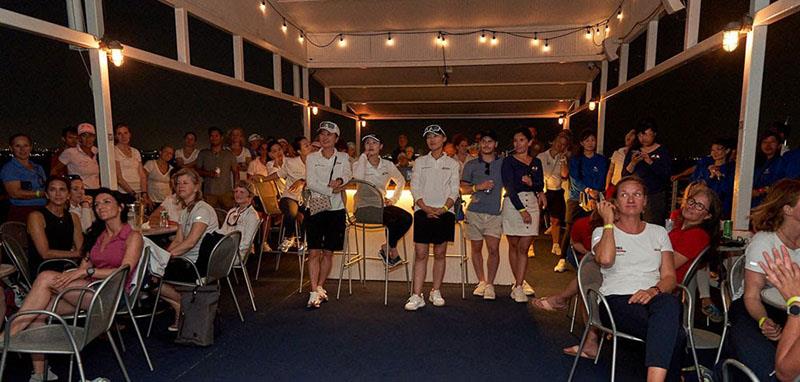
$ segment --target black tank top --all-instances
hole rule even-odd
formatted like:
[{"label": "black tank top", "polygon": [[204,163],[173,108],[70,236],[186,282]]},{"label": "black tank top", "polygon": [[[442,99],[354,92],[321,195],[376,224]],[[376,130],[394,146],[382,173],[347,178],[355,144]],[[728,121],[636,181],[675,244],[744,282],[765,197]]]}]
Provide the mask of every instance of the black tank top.
[{"label": "black tank top", "polygon": [[[62,217],[56,216],[45,207],[38,210],[43,215],[45,223],[45,232],[48,243],[50,249],[68,251],[72,249],[74,245],[73,238],[74,227],[71,214],[66,208]],[[29,264],[31,273],[35,275],[39,265],[43,261],[43,257],[38,253],[31,237],[28,234]]]}]

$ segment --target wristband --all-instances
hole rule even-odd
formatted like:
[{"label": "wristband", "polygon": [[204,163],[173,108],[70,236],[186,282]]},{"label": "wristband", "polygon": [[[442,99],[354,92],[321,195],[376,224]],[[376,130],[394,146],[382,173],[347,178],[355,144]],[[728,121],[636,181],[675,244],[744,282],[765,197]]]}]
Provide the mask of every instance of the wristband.
[{"label": "wristband", "polygon": [[40,198],[41,196],[41,192],[42,191],[39,190],[35,191],[35,194],[36,198]]},{"label": "wristband", "polygon": [[793,296],[786,300],[786,306],[788,307],[794,304],[800,303],[800,296]]},{"label": "wristband", "polygon": [[614,226],[613,224],[605,224],[604,226],[603,224],[603,229],[606,230],[611,230],[615,227]]},{"label": "wristband", "polygon": [[518,209],[518,212],[523,213],[521,212],[525,212],[528,210],[525,208],[520,208],[522,209]]},{"label": "wristband", "polygon": [[446,206],[442,206],[441,209],[444,213],[448,212],[449,211],[447,207],[446,209]]},{"label": "wristband", "polygon": [[762,328],[764,324],[767,319],[767,318],[765,315],[758,320],[758,326],[760,330]]},{"label": "wristband", "polygon": [[476,186],[477,185],[473,185],[472,188],[473,193],[477,191]]},{"label": "wristband", "polygon": [[651,288],[651,289],[655,289],[657,292],[657,294],[661,294],[662,292],[662,290],[656,285],[652,287]]}]

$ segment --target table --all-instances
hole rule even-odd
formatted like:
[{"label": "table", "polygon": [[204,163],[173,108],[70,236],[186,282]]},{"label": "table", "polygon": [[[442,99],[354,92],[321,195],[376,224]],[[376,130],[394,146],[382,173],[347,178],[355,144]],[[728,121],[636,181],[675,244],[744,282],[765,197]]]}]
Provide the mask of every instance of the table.
[{"label": "table", "polygon": [[177,225],[171,225],[167,227],[154,227],[141,230],[142,235],[150,237],[151,236],[159,236],[164,235],[173,234],[177,232]]},{"label": "table", "polygon": [[769,305],[782,310],[786,309],[786,302],[780,293],[777,288],[771,287],[770,288],[766,288],[761,291],[761,297],[763,302]]}]

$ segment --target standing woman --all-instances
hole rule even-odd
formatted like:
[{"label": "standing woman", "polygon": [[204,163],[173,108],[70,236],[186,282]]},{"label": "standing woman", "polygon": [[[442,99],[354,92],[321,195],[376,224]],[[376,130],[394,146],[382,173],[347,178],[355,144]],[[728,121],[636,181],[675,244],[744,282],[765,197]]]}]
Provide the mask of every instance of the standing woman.
[{"label": "standing woman", "polygon": [[694,171],[690,178],[691,182],[701,182],[713,190],[722,202],[722,211],[721,218],[728,219],[731,213],[734,183],[735,169],[735,163],[730,160],[731,145],[727,140],[717,139],[712,142],[710,149],[710,155],[699,159],[694,167]]},{"label": "standing woman", "polygon": [[612,153],[608,171],[606,178],[606,197],[610,199],[611,195],[613,195],[613,189],[622,177],[622,174],[624,166],[624,161],[628,151],[635,141],[636,139],[636,129],[631,129],[625,134],[624,141],[624,145]]},{"label": "standing woman", "polygon": [[[406,211],[396,206],[397,202],[406,183],[404,177],[392,162],[381,158],[380,153],[383,147],[381,139],[376,134],[369,134],[361,138],[365,148],[363,153],[353,165],[353,178],[366,181],[374,185],[384,195],[383,222],[389,232],[389,242],[382,244],[379,254],[389,266],[397,266],[402,260],[397,249],[397,243],[405,235],[412,225],[412,215]],[[390,198],[386,198],[386,188],[390,181],[395,182],[395,190]]]},{"label": "standing woman", "polygon": [[[70,189],[68,181],[64,178],[56,177],[48,179],[46,184],[47,204],[28,215],[26,225],[28,233],[28,266],[34,278],[38,272],[38,268],[43,261],[53,259],[72,259],[77,261],[82,255],[83,236],[79,217],[69,212],[69,197]],[[57,267],[47,269],[64,271],[63,263],[58,263]]]},{"label": "standing woman", "polygon": [[169,145],[163,145],[160,150],[158,159],[152,160],[145,163],[144,168],[147,178],[148,195],[151,201],[156,204],[162,203],[172,192],[170,183],[172,166],[169,163],[173,157],[174,149]]},{"label": "standing woman", "polygon": [[540,160],[530,155],[529,150],[533,137],[528,128],[520,128],[513,133],[513,153],[504,159],[501,170],[503,183],[507,193],[502,208],[503,224],[503,231],[507,236],[509,252],[509,260],[515,280],[510,297],[520,303],[528,302],[528,295],[533,295],[533,290],[528,284],[529,292],[525,291],[528,250],[539,231],[540,204],[545,209],[547,204],[544,192],[544,182],[542,165]]},{"label": "standing woman", "polygon": [[32,142],[30,136],[23,134],[14,134],[9,140],[13,156],[11,160],[4,165],[0,171],[0,178],[10,198],[11,204],[7,220],[12,221],[25,222],[29,213],[46,204],[44,197],[46,175],[42,166],[31,161],[30,157]]},{"label": "standing woman", "polygon": [[307,159],[307,186],[313,197],[328,198],[329,204],[328,208],[308,217],[307,242],[309,250],[308,266],[310,281],[310,294],[307,307],[312,308],[319,308],[321,302],[328,299],[324,284],[331,270],[333,251],[339,251],[343,249],[346,214],[344,202],[341,194],[343,185],[347,183],[352,176],[352,170],[347,152],[338,152],[334,147],[340,135],[340,130],[335,123],[328,121],[322,121],[318,130],[318,138],[322,149],[309,155]]},{"label": "standing woman", "polygon": [[184,136],[184,143],[183,147],[176,150],[175,155],[175,161],[178,168],[190,167],[194,167],[196,161],[199,153],[199,151],[196,147],[197,143],[197,135],[193,132],[187,132]]},{"label": "standing woman", "polygon": [[754,172],[754,176],[752,196],[752,208],[757,207],[763,201],[771,186],[784,177],[783,170],[783,160],[780,154],[780,139],[776,131],[768,131],[760,138],[760,152],[756,159],[756,167]]},{"label": "standing woman", "polygon": [[229,149],[236,159],[239,170],[239,179],[243,180],[247,178],[247,168],[251,160],[251,156],[250,152],[246,146],[244,133],[243,129],[239,127],[235,127],[229,131],[228,136]]},{"label": "standing woman", "polygon": [[644,214],[644,220],[652,224],[664,224],[668,211],[667,191],[670,186],[671,167],[672,157],[665,147],[657,142],[658,128],[654,120],[648,118],[640,121],[636,128],[637,140],[626,155],[623,176],[635,175],[643,180],[649,193],[647,196],[648,200]]},{"label": "standing woman", "polygon": [[143,167],[141,154],[138,150],[130,146],[131,136],[131,132],[129,126],[125,124],[117,124],[114,128],[114,132],[116,140],[115,151],[115,156],[118,184],[122,193],[127,195],[127,201],[132,202],[140,197],[144,200],[147,200],[147,175]]}]

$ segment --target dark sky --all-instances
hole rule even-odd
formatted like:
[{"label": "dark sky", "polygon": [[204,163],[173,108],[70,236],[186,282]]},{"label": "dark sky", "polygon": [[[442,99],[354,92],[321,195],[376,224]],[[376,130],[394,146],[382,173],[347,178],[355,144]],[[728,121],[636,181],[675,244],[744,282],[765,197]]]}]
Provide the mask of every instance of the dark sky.
[{"label": "dark sky", "polygon": [[[110,69],[113,115],[115,122],[126,122],[132,126],[135,146],[149,151],[165,143],[178,144],[184,131],[197,130],[203,142],[207,126],[242,127],[248,132],[291,137],[301,134],[300,108],[283,101],[128,60],[122,67]],[[662,129],[661,140],[679,156],[691,156],[705,153],[712,136],[736,137],[739,110],[744,45],[744,39],[735,53],[717,51],[686,64],[665,76],[610,99],[607,118],[607,148],[614,148],[621,143],[621,133],[645,115],[656,118]],[[66,45],[17,31],[0,27],[0,135],[5,148],[5,136],[21,131],[30,133],[40,146],[52,146],[58,143],[58,133],[62,127],[94,119],[89,78],[79,52],[68,49]],[[800,83],[800,46],[800,14],[770,26],[762,103],[761,126],[791,116],[794,125],[800,116],[796,83]],[[106,33],[123,42],[169,57],[175,58],[174,17],[171,8],[155,0],[105,0]],[[553,120],[446,120],[441,121],[371,121],[365,131],[379,129],[392,146],[400,132],[408,132],[415,146],[417,131],[430,122],[440,122],[451,134],[461,130],[470,134],[485,127],[507,132],[516,126],[538,125],[545,140],[559,129]],[[195,19],[190,19],[192,64],[232,76],[232,57],[230,36]],[[0,0],[1,7],[66,26],[66,13],[62,1]],[[677,52],[682,42],[683,12],[661,21],[659,29],[659,62],[667,58],[663,52]],[[271,73],[271,53],[246,45],[246,78],[264,86],[271,86],[272,77],[256,73]],[[701,39],[725,24],[712,18],[715,7],[722,9],[731,2],[705,1]],[[313,122],[326,118],[336,119],[343,128],[343,138],[353,140],[353,123],[347,119],[322,113]],[[596,116],[594,112],[574,118],[573,129],[595,126]],[[632,68],[642,58],[632,45]],[[318,84],[312,83],[312,96],[321,97]],[[617,65],[612,62],[612,76],[616,76]],[[735,0],[739,9],[744,2]]]}]

